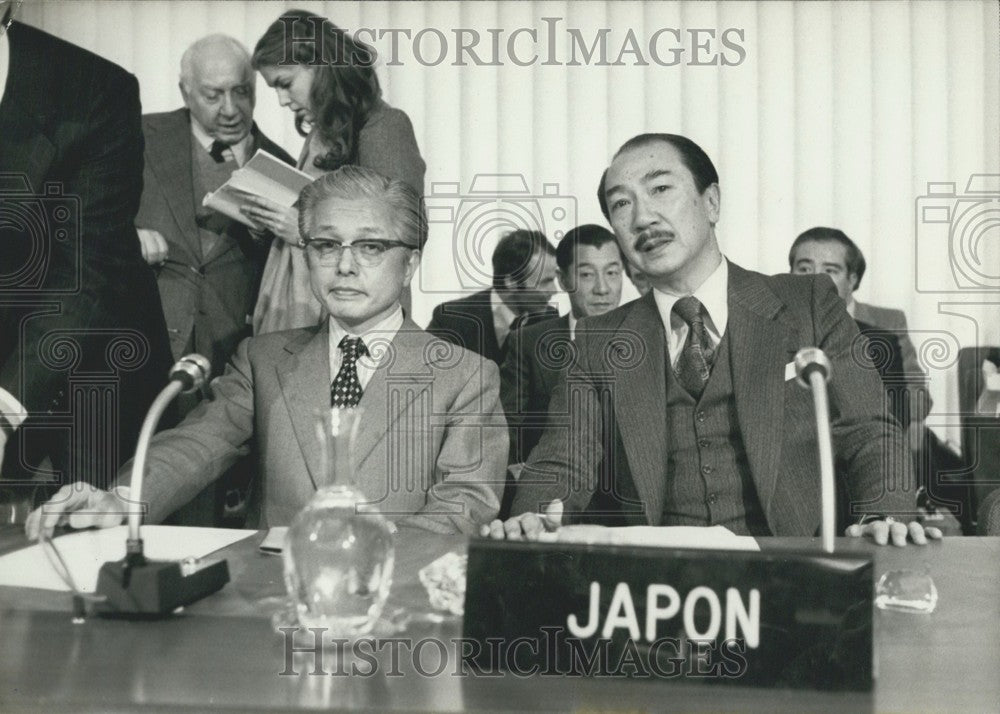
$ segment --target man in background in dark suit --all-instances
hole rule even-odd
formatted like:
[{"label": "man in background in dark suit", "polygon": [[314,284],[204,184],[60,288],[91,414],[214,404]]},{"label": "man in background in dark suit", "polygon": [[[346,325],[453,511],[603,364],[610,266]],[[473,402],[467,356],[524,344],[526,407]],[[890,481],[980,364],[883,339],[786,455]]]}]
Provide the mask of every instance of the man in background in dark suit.
[{"label": "man in background in dark suit", "polygon": [[516,229],[501,238],[492,256],[493,272],[493,287],[437,306],[434,310],[427,331],[438,337],[478,353],[500,365],[508,348],[507,339],[513,329],[558,316],[558,312],[548,304],[557,291],[554,250],[542,232]]},{"label": "man in background in dark suit", "polygon": [[[898,376],[906,376],[913,384],[908,405],[908,413],[900,416],[903,427],[913,426],[909,431],[911,449],[918,450],[923,442],[924,421],[932,405],[930,396],[925,387],[917,391],[919,384],[926,384],[926,374],[920,366],[915,349],[909,336],[905,314],[900,310],[871,306],[855,300],[853,294],[859,287],[866,270],[866,262],[863,254],[854,242],[840,229],[826,227],[814,227],[800,234],[794,241],[789,253],[789,266],[792,273],[803,274],[826,272],[833,281],[850,314],[856,321],[862,332],[878,335],[888,343],[898,343]],[[884,378],[893,373],[891,356],[888,362],[880,371]]]},{"label": "man in background in dark suit", "polygon": [[543,321],[514,331],[509,337],[510,349],[501,367],[501,397],[510,429],[511,443],[511,463],[523,463],[541,436],[551,396],[556,384],[563,376],[572,356],[572,344],[579,319],[606,313],[617,307],[620,302],[625,262],[614,236],[609,230],[599,225],[588,224],[571,229],[562,239],[556,249],[559,283],[568,294],[571,310],[566,316]]},{"label": "man in background in dark suit", "polygon": [[113,63],[34,28],[12,21],[12,3],[0,0],[0,178],[0,456],[5,479],[23,481],[83,480],[108,485],[119,465],[131,455],[145,411],[166,380],[170,365],[169,345],[153,271],[143,262],[134,225],[142,186],[143,143],[138,85],[134,77]]},{"label": "man in background in dark suit", "polygon": [[849,349],[858,332],[828,278],[820,276],[765,275],[745,270],[723,258],[715,232],[722,205],[717,170],[702,149],[684,136],[645,133],[630,140],[616,153],[599,186],[598,198],[627,259],[649,277],[654,289],[645,297],[582,323],[576,337],[577,357],[553,395],[546,430],[522,472],[511,520],[491,522],[482,532],[496,538],[535,538],[569,518],[599,519],[610,524],[681,525],[722,525],[739,534],[812,536],[821,528],[819,470],[811,395],[796,383],[793,357],[803,346],[819,346],[832,362],[830,393],[834,448],[853,517],[862,519],[847,528],[848,536],[872,535],[879,544],[926,543],[927,533],[938,538],[941,532],[908,521],[915,508],[915,495],[901,486],[912,482],[905,444],[897,424],[883,415],[877,373],[856,363]]},{"label": "man in background in dark suit", "polygon": [[[249,230],[245,225],[202,205],[203,196],[217,189],[260,148],[291,164],[291,157],[259,131],[253,120],[255,76],[246,49],[232,37],[216,34],[199,39],[186,50],[181,61],[180,86],[185,108],[143,116],[145,143],[144,187],[136,222],[145,260],[154,266],[174,359],[195,351],[211,360],[213,378],[221,374],[240,341],[251,334],[250,322],[271,237],[268,233]],[[219,525],[224,515],[238,519],[251,478],[252,460],[243,458],[229,474],[184,507],[179,519],[184,525]],[[197,404],[199,395],[183,395],[178,403],[183,416]]]}]

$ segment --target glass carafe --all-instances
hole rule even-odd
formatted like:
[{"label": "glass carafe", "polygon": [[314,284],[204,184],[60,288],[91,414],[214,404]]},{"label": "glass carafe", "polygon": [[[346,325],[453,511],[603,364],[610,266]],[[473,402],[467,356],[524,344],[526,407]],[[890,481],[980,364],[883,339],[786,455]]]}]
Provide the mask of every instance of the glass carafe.
[{"label": "glass carafe", "polygon": [[394,559],[392,529],[385,517],[371,509],[358,509],[369,501],[353,482],[352,453],[360,416],[360,408],[331,408],[316,415],[317,448],[321,450],[321,477],[324,481],[313,498],[294,519],[288,530],[283,550],[285,584],[298,617],[298,624],[304,627],[325,627],[332,636],[350,638],[370,632],[380,616],[390,590]]}]

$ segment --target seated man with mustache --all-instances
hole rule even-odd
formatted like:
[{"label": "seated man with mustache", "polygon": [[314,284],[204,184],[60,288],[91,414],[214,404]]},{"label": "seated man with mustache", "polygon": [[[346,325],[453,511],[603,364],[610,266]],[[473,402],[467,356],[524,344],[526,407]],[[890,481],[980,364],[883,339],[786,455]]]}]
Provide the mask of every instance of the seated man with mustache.
[{"label": "seated man with mustache", "polygon": [[883,412],[879,374],[855,361],[850,349],[858,331],[828,276],[764,275],[739,268],[723,256],[715,233],[722,205],[718,174],[708,155],[687,137],[669,134],[644,134],[630,140],[616,153],[600,184],[598,199],[628,261],[647,276],[654,289],[642,298],[603,315],[582,320],[575,339],[576,358],[553,395],[545,430],[521,474],[510,520],[493,522],[481,531],[495,538],[537,538],[544,529],[557,527],[563,517],[632,525],[723,526],[741,535],[814,536],[821,526],[820,484],[812,396],[795,382],[792,361],[802,347],[820,347],[832,363],[830,394],[833,443],[852,522],[847,535],[870,535],[880,544],[924,543],[941,532],[910,520],[917,508],[908,452],[897,422]]},{"label": "seated man with mustache", "polygon": [[319,326],[265,334],[242,341],[223,375],[212,382],[215,400],[202,402],[179,427],[159,433],[151,442],[142,504],[131,503],[121,488],[129,486],[131,463],[118,472],[118,487],[107,492],[72,483],[27,518],[26,531],[31,539],[65,521],[74,527],[118,525],[131,509],[148,507],[147,520],[159,521],[214,480],[255,442],[261,465],[262,527],[288,524],[324,482],[315,419],[325,408],[359,406],[363,410],[352,460],[355,484],[370,499],[367,505],[398,523],[443,533],[470,532],[497,515],[508,453],[507,427],[500,408],[498,367],[475,353],[433,338],[404,314],[399,302],[416,269],[427,234],[427,220],[418,193],[402,181],[388,179],[371,170],[349,165],[327,174],[305,188],[300,198],[300,223],[313,291],[329,315]]}]

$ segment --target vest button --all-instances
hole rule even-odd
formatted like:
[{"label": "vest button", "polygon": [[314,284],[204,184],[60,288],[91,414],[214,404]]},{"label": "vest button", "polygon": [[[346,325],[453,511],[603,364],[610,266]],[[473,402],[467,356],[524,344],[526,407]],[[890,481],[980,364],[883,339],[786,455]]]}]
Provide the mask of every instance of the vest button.
[{"label": "vest button", "polygon": [[704,411],[698,411],[695,416],[697,421],[701,423],[705,421],[705,415]]},{"label": "vest button", "polygon": [[709,445],[709,441],[706,439],[699,439],[698,442],[698,447],[701,448],[707,448]]},{"label": "vest button", "polygon": [[703,465],[705,466],[702,466],[701,470],[704,475],[710,475],[713,471],[714,470],[712,466],[708,465]]},{"label": "vest button", "polygon": [[715,504],[716,503],[718,499],[717,494],[713,493],[710,493],[707,498],[707,503],[711,505]]}]

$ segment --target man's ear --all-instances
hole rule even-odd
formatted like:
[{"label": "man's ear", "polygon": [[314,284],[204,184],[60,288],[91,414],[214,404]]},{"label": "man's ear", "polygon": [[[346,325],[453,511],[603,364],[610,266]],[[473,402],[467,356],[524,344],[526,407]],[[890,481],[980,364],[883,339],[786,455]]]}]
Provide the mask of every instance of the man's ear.
[{"label": "man's ear", "polygon": [[859,281],[855,272],[848,272],[848,279],[850,283],[851,287],[851,291],[852,293],[857,290]]},{"label": "man's ear", "polygon": [[701,197],[705,203],[710,222],[713,226],[718,222],[721,210],[721,193],[718,183],[713,183],[705,189]]},{"label": "man's ear", "polygon": [[421,251],[418,249],[412,249],[408,258],[405,272],[404,274],[403,287],[409,286],[416,271],[419,265],[421,256]]},{"label": "man's ear", "polygon": [[570,272],[573,268],[572,264],[569,269],[565,271],[561,268],[557,270],[557,281],[562,291],[568,293],[573,292],[575,288],[575,283],[573,274]]},{"label": "man's ear", "polygon": [[178,82],[178,86],[180,90],[182,98],[186,107],[190,108],[190,101],[187,87],[185,85],[183,80]]}]

